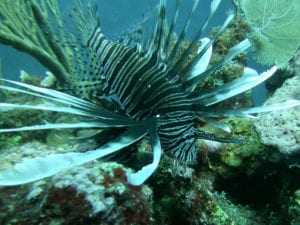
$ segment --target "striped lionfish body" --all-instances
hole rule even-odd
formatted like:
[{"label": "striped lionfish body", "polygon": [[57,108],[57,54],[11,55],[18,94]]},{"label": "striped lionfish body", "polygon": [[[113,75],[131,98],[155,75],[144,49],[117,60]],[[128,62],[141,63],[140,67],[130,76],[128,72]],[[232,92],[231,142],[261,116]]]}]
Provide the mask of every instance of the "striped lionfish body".
[{"label": "striped lionfish body", "polygon": [[114,109],[128,117],[138,121],[154,118],[157,124],[157,128],[162,146],[165,151],[170,153],[180,160],[186,162],[193,162],[195,158],[194,133],[194,124],[192,112],[187,109],[192,107],[187,100],[188,94],[185,90],[180,79],[180,71],[176,72],[172,70],[173,66],[167,64],[170,59],[166,58],[164,63],[161,57],[162,52],[158,52],[165,46],[159,46],[151,52],[139,52],[139,48],[130,48],[120,44],[116,44],[106,40],[98,27],[88,41],[87,45],[95,51],[99,61],[103,62],[104,88],[102,98],[115,103]]},{"label": "striped lionfish body", "polygon": [[[165,1],[161,1],[157,25],[153,35],[149,40],[136,42],[132,46],[128,46],[123,43],[117,43],[107,40],[102,32],[100,27],[96,26],[87,40],[85,44],[87,49],[96,55],[92,55],[101,66],[100,72],[104,81],[100,88],[102,90],[98,97],[105,101],[115,105],[114,110],[128,117],[138,121],[150,118],[154,118],[157,125],[157,129],[162,147],[165,153],[174,156],[177,160],[187,163],[195,163],[197,149],[194,144],[197,137],[199,137],[227,142],[239,142],[239,140],[219,138],[204,132],[200,133],[194,126],[195,122],[194,104],[191,97],[192,91],[198,83],[192,81],[193,76],[199,76],[206,71],[195,70],[196,63],[203,63],[202,68],[208,67],[209,57],[206,56],[212,51],[211,46],[213,42],[208,39],[203,40],[203,49],[196,54],[191,58],[194,50],[200,46],[201,42],[199,39],[204,28],[202,27],[194,39],[184,51],[181,47],[186,42],[184,39],[189,23],[189,18],[179,38],[174,40],[173,30],[176,22],[178,11],[175,14],[170,28],[166,27],[167,21],[166,14]],[[195,0],[195,4],[191,12],[193,14],[199,2]],[[76,90],[80,90],[78,85],[70,88]],[[232,16],[226,22],[224,29],[232,18]],[[221,64],[211,72],[218,70]],[[211,14],[213,14],[215,9],[213,7]],[[100,74],[95,74],[95,79]],[[203,75],[208,78],[208,73]],[[218,0],[213,4],[219,4]]]},{"label": "striped lionfish body", "polygon": [[[219,63],[210,65],[210,60],[212,53],[212,47],[216,40],[235,16],[230,14],[223,25],[212,39],[201,38],[203,31],[220,4],[220,0],[212,0],[208,18],[185,48],[181,47],[186,43],[185,36],[188,30],[191,19],[198,5],[196,1],[178,37],[174,35],[174,29],[179,11],[178,6],[169,25],[166,16],[166,0],[161,0],[159,6],[158,20],[153,35],[136,40],[129,37],[123,41],[115,42],[106,39],[97,23],[80,45],[84,49],[88,63],[84,66],[89,68],[82,74],[80,68],[74,71],[75,76],[69,83],[69,88],[71,93],[80,97],[85,96],[85,100],[65,93],[11,81],[9,82],[31,90],[27,91],[15,88],[13,90],[43,98],[48,105],[40,106],[23,106],[12,104],[1,104],[1,109],[6,110],[17,108],[24,108],[57,111],[81,116],[87,118],[81,122],[75,123],[59,123],[0,130],[0,132],[5,132],[42,129],[95,128],[103,129],[123,127],[125,131],[117,137],[96,149],[82,153],[72,152],[65,154],[59,154],[31,159],[27,159],[10,169],[0,172],[0,185],[12,185],[30,182],[52,175],[64,169],[112,154],[136,142],[142,138],[148,135],[152,147],[153,155],[153,161],[135,173],[127,172],[127,181],[134,185],[139,185],[152,175],[159,163],[163,151],[182,162],[191,163],[195,162],[197,150],[195,143],[195,139],[204,139],[222,142],[231,142],[240,143],[241,140],[220,137],[195,128],[195,120],[207,122],[226,131],[230,131],[228,126],[213,120],[213,118],[233,116],[240,117],[250,117],[254,113],[283,109],[299,105],[299,101],[291,101],[275,105],[236,110],[218,110],[214,105],[248,90],[261,83],[268,78],[276,71],[276,66],[259,75],[253,69],[245,68],[243,76],[235,80],[208,91],[195,91],[196,86],[211,76],[225,64],[244,51],[250,46],[250,42],[246,39],[230,49],[227,55]],[[95,99],[102,104],[93,103]],[[5,90],[10,88],[2,86]],[[140,30],[135,33],[139,34]]]}]

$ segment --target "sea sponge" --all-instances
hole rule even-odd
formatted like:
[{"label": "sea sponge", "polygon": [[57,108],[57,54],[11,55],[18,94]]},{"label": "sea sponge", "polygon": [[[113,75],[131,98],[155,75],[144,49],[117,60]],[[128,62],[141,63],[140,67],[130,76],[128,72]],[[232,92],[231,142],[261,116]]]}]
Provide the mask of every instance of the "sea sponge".
[{"label": "sea sponge", "polygon": [[[281,153],[285,154],[289,154],[294,152],[300,149],[300,107],[294,108],[282,111],[275,111],[267,113],[260,114],[256,122],[255,123],[255,127],[259,134],[261,140],[264,144],[273,146],[278,148]],[[295,99],[300,98],[300,91],[299,87],[300,81],[300,76],[296,76],[287,80],[286,80],[282,87],[278,89],[271,98],[267,100],[266,104],[268,105],[277,102],[281,102],[285,100],[293,98]]]}]

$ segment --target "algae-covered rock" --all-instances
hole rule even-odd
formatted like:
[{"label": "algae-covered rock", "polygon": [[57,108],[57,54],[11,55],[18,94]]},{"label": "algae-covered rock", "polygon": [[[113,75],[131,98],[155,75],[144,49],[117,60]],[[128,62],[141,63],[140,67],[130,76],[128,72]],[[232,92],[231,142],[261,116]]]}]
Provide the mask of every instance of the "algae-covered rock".
[{"label": "algae-covered rock", "polygon": [[247,174],[252,174],[255,170],[255,169],[261,165],[261,159],[267,157],[270,151],[265,145],[260,142],[259,137],[257,133],[254,128],[254,119],[234,118],[229,118],[221,120],[221,121],[229,126],[234,132],[233,134],[229,134],[218,129],[211,127],[205,127],[205,129],[212,133],[215,133],[219,136],[228,136],[239,139],[244,139],[243,143],[239,144],[235,143],[220,143],[217,151],[213,150],[215,145],[214,142],[205,142],[201,144],[202,140],[198,143],[198,147],[202,149],[208,149],[208,159],[210,159],[210,165],[212,169],[222,176],[226,177],[231,176],[237,173],[244,172]]},{"label": "algae-covered rock", "polygon": [[[154,205],[154,212],[156,224],[222,224],[226,225],[235,224],[239,225],[258,224],[256,225],[264,224],[262,218],[254,211],[240,205],[235,204],[228,199],[225,193],[221,193],[214,190],[215,175],[211,172],[203,171],[192,173],[191,178],[184,175],[186,173],[172,172],[166,168],[170,168],[170,164],[168,162],[164,161],[163,167],[159,169],[159,173],[154,176],[155,182],[152,183],[155,198]],[[176,168],[180,170],[180,165]],[[169,165],[168,167],[164,166]]]},{"label": "algae-covered rock", "polygon": [[7,148],[12,148],[20,145],[21,143],[22,137],[19,135],[1,135],[0,138],[0,147],[1,145],[0,149]]},{"label": "algae-covered rock", "polygon": [[[137,188],[132,186],[127,183],[125,174],[127,169],[120,164],[96,161],[79,167],[75,167],[69,170],[46,179],[29,184],[17,187],[6,187],[0,189],[0,224],[22,224],[26,225],[41,224],[60,224],[64,225],[71,224],[77,225],[82,224],[118,224],[122,225],[131,224],[151,224],[152,200],[152,190],[145,186]],[[22,146],[19,150],[14,148],[15,158],[23,154],[31,155],[46,154],[52,153],[58,150],[36,142]],[[60,152],[69,151],[61,149]],[[9,160],[6,156],[5,161]]]},{"label": "algae-covered rock", "polygon": [[289,205],[289,215],[292,220],[291,225],[295,225],[300,224],[300,189],[296,189],[298,190],[295,190],[292,197],[291,196],[291,201]]},{"label": "algae-covered rock", "polygon": [[[1,127],[4,128],[22,127],[27,126],[40,124],[44,124],[46,122],[51,122],[57,118],[58,114],[52,113],[47,112],[49,111],[44,111],[40,112],[32,110],[15,110],[7,112],[1,112],[0,119],[1,117]],[[13,133],[1,133],[0,140],[1,146],[0,144],[0,149],[14,147],[20,144],[32,141],[39,141],[44,142],[47,136],[48,132],[47,130],[39,130],[37,131]],[[1,101],[6,101],[10,103],[20,104],[24,105],[25,104],[34,104],[36,105],[42,102],[28,96],[15,93],[10,93],[4,92],[4,96],[0,98]]]}]

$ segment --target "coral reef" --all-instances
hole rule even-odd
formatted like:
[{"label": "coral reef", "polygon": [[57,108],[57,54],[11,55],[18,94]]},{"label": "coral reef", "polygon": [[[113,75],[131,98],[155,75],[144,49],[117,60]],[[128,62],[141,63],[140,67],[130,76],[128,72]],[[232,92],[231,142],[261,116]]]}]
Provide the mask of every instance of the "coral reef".
[{"label": "coral reef", "polygon": [[[152,224],[152,192],[147,185],[137,188],[129,185],[126,181],[125,173],[127,169],[116,163],[108,163],[95,161],[84,166],[75,168],[48,179],[17,188],[13,187],[5,188],[0,188],[0,224],[62,224],[66,225],[71,224],[100,224],[114,224],[127,225],[136,224]],[[52,152],[58,150],[36,142],[14,148],[15,155],[19,152],[30,154],[45,154],[45,152]],[[13,160],[5,157],[5,163]],[[62,149],[59,151],[67,151],[67,149]]]},{"label": "coral reef", "polygon": [[[214,190],[215,176],[214,174],[205,170],[197,171],[193,171],[189,168],[179,166],[175,168],[170,160],[165,159],[163,163],[163,167],[159,169],[159,173],[156,174],[151,184],[154,194],[154,216],[156,224],[220,224],[224,225],[235,224],[243,225],[254,224],[264,224],[262,218],[253,211],[248,208],[231,202],[223,192],[218,192]],[[170,168],[174,168],[173,172]]]},{"label": "coral reef", "polygon": [[[220,62],[224,56],[228,53],[229,49],[240,41],[244,40],[247,36],[250,30],[250,25],[246,21],[244,17],[238,14],[237,14],[228,26],[226,30],[218,37],[214,46],[214,53],[211,59],[210,64],[212,64]],[[199,84],[197,87],[200,90],[208,90],[217,87],[221,86],[242,76],[245,68],[247,64],[247,57],[245,53],[242,53],[237,56],[230,62],[225,65],[216,72],[213,77],[211,77],[204,82]],[[221,108],[225,108],[225,104],[226,105],[230,104],[232,108],[244,107],[248,107],[253,106],[250,90],[247,94],[240,95],[233,97],[226,102],[226,104],[220,103],[217,105]],[[213,28],[210,36],[212,37],[222,28],[218,27]]]},{"label": "coral reef", "polygon": [[[24,126],[29,125],[33,123],[40,124],[40,123],[55,121],[60,116],[57,114],[50,114],[46,111],[41,112],[26,110],[27,111],[14,110],[13,113],[1,112],[0,116],[1,120],[0,123],[3,128],[8,128],[16,126]],[[11,133],[1,134],[0,137],[0,149],[5,148],[17,146],[23,143],[35,140],[38,141],[45,142],[49,131],[41,130],[40,131],[30,132],[22,132],[17,135]],[[0,98],[1,101],[5,101],[11,103],[24,104],[30,102],[36,104],[42,103],[40,101],[32,98],[28,98],[28,96],[12,92],[1,91]],[[30,83],[33,82],[39,83],[40,80],[35,77],[27,75],[26,76],[26,81]],[[26,74],[24,71],[23,74]]]},{"label": "coral reef", "polygon": [[288,67],[280,69],[269,79],[266,82],[266,87],[268,90],[268,92],[273,93],[277,88],[281,87],[285,80],[294,76],[298,74],[299,76],[300,62],[300,49],[298,49],[296,53],[295,53],[293,57],[289,62],[289,63]]},{"label": "coral reef", "polygon": [[[260,142],[259,137],[256,131],[255,132],[253,121],[248,119],[232,118],[220,120],[225,123],[229,124],[230,128],[234,129],[234,135],[239,138],[243,138],[244,140],[243,144],[222,143],[217,151],[210,151],[210,147],[211,143],[205,143],[203,148],[207,148],[212,154],[209,161],[211,169],[218,173],[220,175],[224,177],[230,177],[240,173],[244,173],[250,175],[255,172],[258,167],[263,163],[261,159],[266,157],[271,154],[270,150]],[[212,130],[212,132],[219,132],[221,131]]]},{"label": "coral reef", "polygon": [[296,72],[299,70],[300,66],[300,49],[298,49],[298,50],[295,54],[293,58],[290,62],[290,64],[289,64],[291,69]]},{"label": "coral reef", "polygon": [[[291,109],[280,112],[273,112],[260,114],[258,118],[255,123],[255,127],[259,134],[261,142],[267,145],[270,145],[278,148],[281,153],[286,154],[290,154],[296,151],[299,151],[300,145],[300,112],[299,107]],[[282,101],[288,99],[296,99],[300,97],[300,88],[299,90],[300,76],[298,75],[285,81],[281,88],[277,89],[273,95],[273,96],[268,99],[265,104],[267,105],[275,102]]]},{"label": "coral reef", "polygon": [[[244,144],[217,143],[213,141],[197,142],[197,147],[202,150],[195,154],[200,164],[194,165],[181,164],[166,156],[162,159],[157,171],[144,185],[134,186],[128,184],[125,173],[132,170],[117,163],[109,163],[97,160],[70,169],[43,180],[17,187],[0,188],[0,224],[48,225],[59,224],[65,225],[72,224],[157,224],[170,225],[177,224],[190,225],[209,224],[222,225],[299,224],[300,206],[299,181],[299,159],[293,154],[294,164],[267,145],[278,146],[282,153],[294,152],[299,143],[299,109],[261,115],[255,125],[260,135],[255,131],[253,121],[239,118],[217,119],[218,126],[214,128],[199,120],[196,128],[227,138],[245,138]],[[55,1],[34,0],[27,4],[20,0],[3,0],[3,7],[8,13],[0,12],[0,42],[11,45],[32,55],[42,62],[51,59],[45,66],[57,77],[49,73],[44,83],[34,77],[23,74],[24,81],[31,84],[57,88],[54,84],[56,78],[63,83],[66,76],[71,76],[70,71],[73,61],[73,52],[67,47],[59,45],[53,47],[53,40],[57,40],[60,32],[52,32],[52,25],[60,30],[62,21]],[[59,153],[83,153],[89,149],[94,149],[114,138],[101,135],[101,140],[97,135],[102,129],[61,130],[21,132],[17,134],[1,133],[0,140],[1,153],[0,162],[0,172],[25,158],[43,157]],[[78,122],[77,117],[63,116],[58,113],[52,113],[50,117],[47,112],[21,111],[14,110],[9,113],[1,113],[1,128],[21,127],[31,124],[57,123]],[[244,39],[249,27],[240,17],[236,17],[229,27],[215,42],[216,53],[212,59],[211,64],[217,63],[228,53],[228,49]],[[239,54],[234,60],[218,70],[216,75],[199,86],[199,90],[218,87],[241,76],[246,63],[245,54]],[[291,98],[300,98],[297,86],[300,82],[299,76],[285,82],[283,88],[276,92],[270,101],[279,102]],[[139,146],[136,165],[126,162],[137,170],[152,160],[151,135],[132,147],[136,151],[136,145]],[[10,102],[14,104],[40,105],[34,99],[11,92],[3,94],[3,102]],[[229,104],[231,109],[252,106],[251,95],[244,97],[236,97],[222,105],[218,104],[222,109]],[[25,10],[32,17],[33,33],[29,32],[27,23],[21,23],[20,18],[26,20]],[[84,14],[76,18],[80,29],[84,28]],[[225,123],[231,129],[231,133],[220,130]],[[126,152],[132,153],[128,147],[121,151],[125,161]],[[29,42],[17,39],[17,35],[26,36]],[[54,24],[48,24],[47,17],[54,18]],[[189,46],[190,42],[183,42],[186,46],[179,49],[183,51]],[[13,2],[17,4],[15,8],[5,8]],[[48,45],[49,56],[41,48]],[[263,140],[265,135],[266,145],[261,143],[259,137]],[[113,137],[118,133],[108,130]],[[11,42],[3,37],[12,36]],[[285,146],[274,143],[283,142]],[[286,93],[293,95],[285,98]],[[285,147],[290,144],[290,151]]]},{"label": "coral reef", "polygon": [[267,82],[266,80],[265,86],[268,91],[269,94],[273,93],[277,88],[281,87],[285,80],[294,76],[295,76],[296,72],[295,70],[294,70],[289,66],[281,69],[277,70],[273,77],[271,77]]},{"label": "coral reef", "polygon": [[290,206],[289,204],[289,209],[288,209],[290,217],[294,219],[291,221],[291,225],[295,225],[300,224],[300,189],[296,189],[298,190],[294,191],[293,196],[290,200],[291,202]]},{"label": "coral reef", "polygon": [[[0,57],[0,78],[2,79],[3,78],[2,69],[2,61]],[[0,83],[1,84],[2,84],[2,80]]]},{"label": "coral reef", "polygon": [[[220,62],[228,52],[230,48],[246,38],[246,35],[250,27],[241,16],[236,15],[227,28],[222,34],[218,37],[214,46],[214,53],[211,59],[210,64],[214,64]],[[245,53],[242,53],[237,56],[232,61],[225,65],[216,72],[213,77],[210,78],[206,81],[198,85],[198,89],[209,89],[220,86],[225,83],[241,77],[246,64],[247,58]],[[216,27],[212,29],[211,35],[211,39],[217,33],[218,33],[221,28],[220,27]]]},{"label": "coral reef", "polygon": [[[96,161],[58,174],[50,178],[35,183],[17,187],[0,188],[0,223],[5,224],[77,224],[105,224],[191,224],[230,224],[245,225],[252,224],[256,225],[265,224],[287,224],[293,220],[296,225],[298,211],[297,183],[294,178],[297,174],[298,168],[288,169],[287,165],[280,164],[271,166],[267,161],[272,157],[269,150],[257,148],[251,144],[254,140],[249,140],[249,145],[241,149],[242,145],[234,147],[227,144],[217,147],[216,151],[206,153],[211,166],[207,167],[207,163],[203,162],[192,168],[175,163],[170,157],[164,157],[158,171],[149,181],[148,185],[133,187],[126,182],[125,176],[126,168],[116,163],[107,163]],[[0,170],[17,161],[21,161],[24,156],[33,157],[78,150],[78,146],[69,146],[60,144],[54,147],[35,142],[12,148],[2,149]],[[236,137],[245,136],[250,139],[256,136],[252,128],[253,123],[240,120],[227,121],[237,129]],[[139,147],[139,151],[148,152],[150,148],[148,141],[143,141]],[[151,155],[145,158],[140,154],[139,161],[151,160]],[[256,201],[254,208],[252,201]],[[222,179],[217,175],[222,174]],[[264,193],[270,193],[271,197]],[[274,195],[279,197],[274,199]],[[251,209],[247,205],[252,205]]]}]

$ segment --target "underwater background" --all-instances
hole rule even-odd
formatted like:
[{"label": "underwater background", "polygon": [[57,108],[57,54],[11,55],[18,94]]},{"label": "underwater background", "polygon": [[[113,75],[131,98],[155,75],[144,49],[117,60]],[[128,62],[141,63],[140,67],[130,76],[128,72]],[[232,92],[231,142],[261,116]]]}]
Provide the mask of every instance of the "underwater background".
[{"label": "underwater background", "polygon": [[[101,26],[107,35],[113,37],[121,34],[135,25],[147,15],[153,14],[153,10],[159,1],[157,0],[147,0],[147,2],[136,0],[113,0],[108,2],[104,0],[99,0],[99,11],[101,22]],[[28,55],[6,46],[0,44],[0,56],[2,59],[2,71],[6,78],[15,80],[19,78],[20,68],[30,74],[34,74],[42,77],[46,70],[34,59]],[[225,20],[228,11],[233,9],[233,4],[230,0],[226,0],[221,3],[218,13],[213,17],[205,34],[207,36],[211,28],[220,25],[220,22]],[[196,30],[199,25],[207,16],[208,10],[201,10],[201,7],[206,8],[209,6],[210,2],[203,2],[194,16],[198,20],[192,21],[191,30]],[[255,104],[260,105],[266,100],[265,96],[266,92],[263,84],[253,88],[253,98]],[[65,13],[64,17],[67,18],[69,13],[72,9],[72,4],[67,0],[59,0],[59,5],[64,8]],[[184,2],[181,4],[183,14],[179,15],[184,19],[193,4],[193,1],[189,0]],[[266,69],[267,67],[257,63],[253,60],[249,59],[249,65],[262,70]],[[175,1],[169,2],[170,8],[175,7]],[[183,20],[179,19],[178,24],[183,25]],[[188,36],[195,35],[192,31]]]},{"label": "underwater background", "polygon": [[[59,176],[18,187],[0,187],[0,224],[66,224],[180,224],[228,225],[234,224],[243,225],[254,224],[283,225],[287,224],[300,225],[300,118],[299,107],[294,109],[264,114],[256,120],[235,118],[222,119],[234,132],[240,138],[245,138],[246,142],[242,144],[220,143],[205,141],[197,141],[196,146],[203,149],[199,157],[200,163],[191,167],[177,163],[167,157],[163,159],[159,168],[146,184],[136,187],[127,183],[125,172],[128,167],[116,162],[91,162],[83,167],[75,168]],[[155,22],[158,0],[101,0],[97,2],[102,29],[108,39],[117,38],[147,17],[146,25]],[[249,106],[281,101],[291,98],[300,99],[300,55],[299,51],[294,54],[287,67],[280,69],[273,78],[258,86],[236,101],[236,105]],[[13,133],[6,136],[0,132],[0,152],[6,150],[15,157],[34,155],[39,151],[42,155],[58,151],[66,152],[74,147],[56,139],[57,133],[67,139],[72,133],[43,132],[26,135]],[[8,46],[0,45],[1,71],[3,78],[20,81],[21,69],[34,78],[42,79],[47,76],[45,68],[33,58]],[[235,9],[231,0],[223,0],[216,14],[205,31],[204,36],[209,36],[213,28],[223,23],[227,16],[227,12]],[[211,1],[201,0],[190,26],[187,39],[193,36],[198,27],[207,17]],[[41,116],[29,113],[25,115],[4,115],[0,124],[5,126],[18,125],[27,120],[42,121]],[[184,25],[184,19],[190,12],[194,0],[181,1],[178,29]],[[74,6],[67,0],[58,1],[63,17],[67,20]],[[262,72],[270,66],[257,63],[252,57],[252,51],[246,65]],[[149,142],[144,140],[137,144],[139,151],[149,153]],[[175,1],[167,1],[168,11],[170,19],[175,8]],[[57,115],[53,116],[46,114],[46,120],[65,120]],[[213,133],[218,131],[206,125],[198,125]],[[148,154],[141,154],[139,160],[150,161]],[[85,145],[93,145],[94,143],[82,143],[75,147],[85,149]],[[97,174],[101,174],[100,182]],[[140,167],[139,163],[133,167]]]},{"label": "underwater background", "polygon": [[[99,4],[99,13],[101,22],[101,26],[105,33],[111,37],[120,35],[137,24],[146,16],[152,15],[152,17],[155,17],[153,13],[155,8],[159,1],[155,0],[139,1],[141,0],[112,0],[110,1],[100,0],[96,2]],[[43,75],[45,70],[37,61],[26,54],[19,52],[9,46],[0,45],[0,55],[2,59],[2,71],[6,78],[17,79],[19,75],[20,69],[27,71],[30,74]],[[225,20],[227,11],[232,8],[232,4],[230,0],[222,1],[218,14],[214,17],[212,22],[210,23],[210,27],[218,25]],[[57,3],[64,9],[63,15],[66,19],[74,6],[69,0],[61,0]],[[199,9],[196,14],[197,21],[192,21],[191,25],[195,31],[200,22],[204,20],[207,15],[208,11],[202,11],[199,6]],[[188,0],[181,3],[182,11],[186,13],[181,15],[182,18],[185,18],[193,4],[193,1]],[[174,10],[176,0],[169,3]],[[207,8],[209,4],[204,2],[200,7]],[[179,20],[179,24],[183,25],[183,20]],[[208,28],[206,32],[210,32]]]}]

